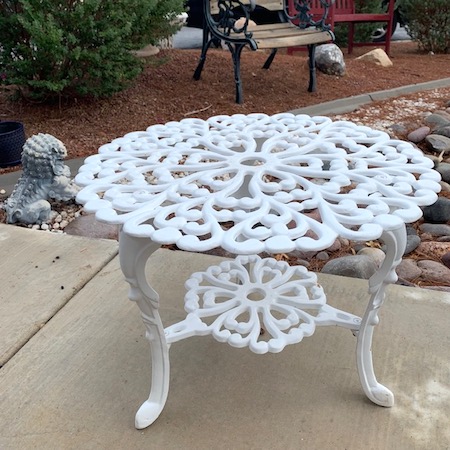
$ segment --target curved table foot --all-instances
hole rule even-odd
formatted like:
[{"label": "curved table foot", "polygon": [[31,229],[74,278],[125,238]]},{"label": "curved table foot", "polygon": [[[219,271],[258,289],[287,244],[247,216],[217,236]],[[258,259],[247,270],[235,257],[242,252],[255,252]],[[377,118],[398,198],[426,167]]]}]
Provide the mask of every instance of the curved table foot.
[{"label": "curved table foot", "polygon": [[145,273],[146,262],[152,253],[158,249],[159,245],[152,243],[149,239],[133,237],[121,232],[119,242],[119,251],[121,268],[126,280],[130,284],[129,299],[138,305],[146,330],[146,337],[150,343],[152,367],[152,375],[150,395],[137,412],[135,422],[136,428],[141,429],[147,427],[156,420],[164,408],[167,398],[169,387],[169,377],[170,369],[168,347],[165,337],[164,330],[158,310],[159,306],[159,297],[155,290],[148,284]]},{"label": "curved table foot", "polygon": [[135,418],[135,427],[138,429],[143,429],[147,427],[153,423],[159,416],[164,408],[164,404],[151,402],[152,401],[146,400],[141,406],[137,412]]},{"label": "curved table foot", "polygon": [[371,297],[357,334],[357,364],[360,380],[365,393],[371,401],[381,406],[390,407],[394,405],[394,395],[390,390],[378,382],[374,373],[372,353],[372,342],[374,327],[379,323],[378,312],[384,301],[385,297],[385,289],[388,284],[394,283],[397,279],[395,268],[401,261],[406,245],[406,230],[404,225],[392,230],[384,232],[381,238],[386,245],[387,249],[385,260],[379,269],[369,280],[369,290]]}]

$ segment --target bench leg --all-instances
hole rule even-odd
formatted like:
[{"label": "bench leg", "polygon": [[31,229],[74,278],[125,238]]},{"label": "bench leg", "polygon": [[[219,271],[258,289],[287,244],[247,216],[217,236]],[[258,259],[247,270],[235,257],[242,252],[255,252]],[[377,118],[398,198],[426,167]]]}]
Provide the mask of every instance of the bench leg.
[{"label": "bench leg", "polygon": [[277,53],[277,49],[272,49],[272,50],[269,56],[263,66],[263,69],[269,69],[269,68],[275,57]]},{"label": "bench leg", "polygon": [[245,44],[232,44],[226,43],[231,53],[234,67],[234,72],[236,91],[236,97],[235,99],[236,103],[241,104],[243,101],[242,86],[240,74],[240,57]]},{"label": "bench leg", "polygon": [[310,78],[309,81],[308,91],[311,92],[315,92],[316,90],[316,77],[315,56],[315,49],[316,45],[315,44],[311,45],[307,45],[309,58],[308,62]]},{"label": "bench leg", "polygon": [[201,73],[205,63],[206,59],[206,55],[209,48],[212,42],[212,39],[210,39],[209,33],[208,29],[204,28],[203,30],[202,49],[199,62],[197,67],[194,73],[193,77],[195,80],[199,80],[201,76]]},{"label": "bench leg", "polygon": [[355,31],[355,24],[353,23],[349,23],[348,28],[349,28],[348,35],[348,54],[352,54],[353,50],[354,39]]}]

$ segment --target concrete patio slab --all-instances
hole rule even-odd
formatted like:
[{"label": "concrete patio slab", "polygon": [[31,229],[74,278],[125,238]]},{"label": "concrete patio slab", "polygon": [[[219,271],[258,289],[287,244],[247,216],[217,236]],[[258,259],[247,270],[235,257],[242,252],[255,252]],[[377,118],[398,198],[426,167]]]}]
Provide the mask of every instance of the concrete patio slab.
[{"label": "concrete patio slab", "polygon": [[100,270],[108,262],[118,253],[117,241],[84,239],[49,232],[35,231],[15,226],[0,224],[0,247],[1,251],[0,270],[2,277],[2,284],[0,292],[0,367],[23,345]]},{"label": "concrete patio slab", "polygon": [[[391,285],[374,342],[375,365],[378,378],[395,392],[397,404],[389,410],[372,404],[362,393],[355,366],[355,338],[348,330],[333,328],[319,328],[314,335],[280,353],[260,356],[216,342],[211,337],[193,338],[174,344],[171,349],[171,387],[167,404],[160,418],[148,429],[137,431],[134,427],[134,413],[147,396],[150,380],[149,353],[137,307],[126,299],[127,287],[115,258],[64,306],[0,371],[0,449],[36,449],[303,449],[316,450],[337,449],[447,449],[450,442],[448,419],[450,412],[450,336],[448,329],[450,294]],[[161,295],[161,314],[166,325],[179,320],[184,316],[182,308],[183,284],[189,274],[221,260],[214,256],[160,250],[151,257],[148,267],[149,277]],[[361,315],[367,296],[366,281],[319,274],[321,284],[330,293],[329,303]]]}]

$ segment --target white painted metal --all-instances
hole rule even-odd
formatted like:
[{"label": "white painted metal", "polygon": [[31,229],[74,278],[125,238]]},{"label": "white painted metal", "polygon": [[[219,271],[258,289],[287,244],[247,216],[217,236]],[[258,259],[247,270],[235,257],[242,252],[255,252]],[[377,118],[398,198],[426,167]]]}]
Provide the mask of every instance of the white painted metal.
[{"label": "white painted metal", "polygon": [[[254,256],[238,256],[235,260],[222,262],[219,266],[210,266],[206,272],[193,274],[186,284],[188,290],[185,299],[185,308],[189,315],[185,320],[166,329],[166,339],[170,343],[192,336],[212,334],[215,339],[221,342],[226,342],[235,347],[249,347],[254,353],[281,352],[286,345],[298,343],[305,337],[310,336],[314,333],[316,325],[339,325],[357,331],[362,320],[358,317],[334,308],[326,304],[326,298],[322,288],[317,282],[317,276],[302,266],[289,266],[286,262]],[[209,325],[201,319],[215,317]]]},{"label": "white painted metal", "polygon": [[[351,329],[357,337],[357,366],[364,392],[374,402],[383,406],[393,406],[393,394],[376,380],[373,368],[371,349],[373,330],[378,321],[378,311],[384,301],[386,285],[396,280],[395,268],[401,260],[406,244],[405,224],[421,218],[420,206],[432,204],[437,198],[439,174],[432,169],[433,163],[409,143],[390,139],[386,133],[346,122],[332,122],[329,118],[287,114],[270,116],[259,114],[212,117],[208,120],[190,119],[149,127],[146,131],[131,133],[100,148],[98,155],[87,158],[75,181],[83,187],[76,198],[100,220],[122,225],[120,240],[121,267],[130,287],[130,297],[140,308],[152,350],[152,383],[150,396],[136,414],[136,428],[143,428],[155,421],[164,407],[169,387],[169,344],[190,335],[212,334],[215,338],[239,347],[246,346],[258,353],[275,352],[312,334],[316,325],[338,325]],[[382,265],[369,281],[370,300],[362,320],[328,305],[314,275],[301,268],[294,268],[271,259],[261,259],[254,255],[261,252],[284,253],[294,250],[320,250],[329,247],[338,235],[361,241],[382,238],[388,251]],[[188,313],[187,319],[164,330],[158,312],[158,296],[145,279],[145,262],[161,244],[175,244],[183,250],[203,251],[218,247],[243,256],[193,275],[187,282],[186,306]],[[266,335],[260,336],[261,327]]]},{"label": "white painted metal", "polygon": [[[287,252],[297,249],[320,250],[329,247],[338,235],[351,239],[364,241],[379,238],[383,230],[417,220],[422,214],[419,205],[432,204],[437,197],[439,174],[432,169],[433,163],[417,149],[405,142],[391,139],[386,133],[346,122],[332,122],[329,118],[287,114],[271,116],[255,114],[214,117],[208,120],[190,119],[149,127],[146,132],[131,133],[100,148],[99,154],[88,158],[76,178],[76,182],[85,187],[76,197],[100,220],[123,225],[127,234],[148,238],[161,244],[176,244],[181,250],[206,251],[219,246],[236,254]],[[322,221],[318,222],[304,213],[315,209],[319,209]],[[312,231],[317,237],[308,237]]]}]

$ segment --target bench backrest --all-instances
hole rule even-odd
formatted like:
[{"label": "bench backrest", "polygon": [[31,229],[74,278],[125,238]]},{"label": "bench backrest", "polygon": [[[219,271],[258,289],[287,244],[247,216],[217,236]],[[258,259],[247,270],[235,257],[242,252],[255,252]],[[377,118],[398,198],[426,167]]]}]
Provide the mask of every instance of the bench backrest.
[{"label": "bench backrest", "polygon": [[[330,10],[335,14],[355,14],[355,0],[335,0],[335,3],[331,6]],[[311,0],[311,14],[322,14],[323,10],[323,7],[319,0]]]},{"label": "bench backrest", "polygon": [[[282,11],[284,8],[284,0],[256,0],[256,5],[264,8],[271,11]],[[212,14],[214,15],[219,13],[218,0],[210,0],[210,9]],[[245,5],[249,5],[251,3],[245,0],[241,2]]]}]

